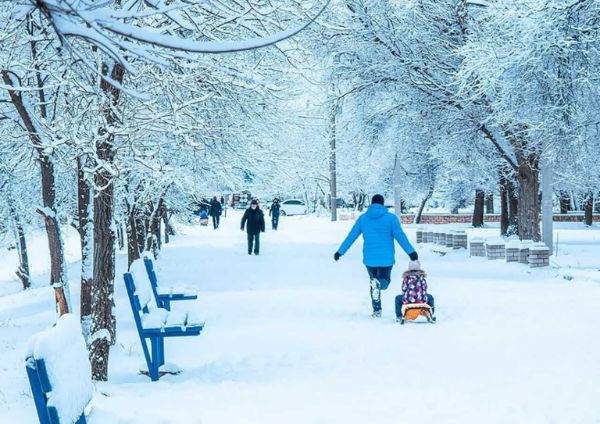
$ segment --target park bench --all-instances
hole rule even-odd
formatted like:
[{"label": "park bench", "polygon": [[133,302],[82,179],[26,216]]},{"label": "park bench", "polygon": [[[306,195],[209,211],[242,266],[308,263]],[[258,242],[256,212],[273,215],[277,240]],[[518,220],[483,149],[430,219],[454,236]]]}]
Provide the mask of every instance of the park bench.
[{"label": "park bench", "polygon": [[[171,311],[153,305],[150,293],[144,290],[138,290],[132,273],[124,273],[124,280],[134,317],[136,328],[141,342],[144,355],[148,369],[148,373],[152,381],[157,381],[161,375],[168,371],[160,368],[165,365],[164,342],[165,337],[182,337],[199,335],[203,328],[204,324],[193,320],[187,312]],[[148,338],[150,342],[150,349],[147,343]]]},{"label": "park bench", "polygon": [[71,314],[65,314],[59,318],[55,326],[34,335],[29,340],[25,359],[26,369],[32,392],[40,424],[86,424],[84,410],[92,398],[93,390],[88,352],[81,330],[81,325],[78,318]]},{"label": "park bench", "polygon": [[157,306],[170,311],[172,301],[190,300],[194,300],[198,297],[195,291],[190,289],[178,287],[172,287],[159,285],[157,275],[155,271],[153,261],[149,258],[144,256],[143,265],[139,259],[133,262],[130,269],[135,281],[139,284],[149,283]]}]

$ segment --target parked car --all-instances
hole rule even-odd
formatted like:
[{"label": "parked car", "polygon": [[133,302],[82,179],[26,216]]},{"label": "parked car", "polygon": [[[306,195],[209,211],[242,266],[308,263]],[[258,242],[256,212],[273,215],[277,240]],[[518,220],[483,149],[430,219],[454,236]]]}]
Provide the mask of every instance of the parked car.
[{"label": "parked car", "polygon": [[281,215],[285,216],[294,215],[303,215],[307,213],[307,209],[306,205],[303,200],[295,199],[289,199],[281,202],[280,211]]}]

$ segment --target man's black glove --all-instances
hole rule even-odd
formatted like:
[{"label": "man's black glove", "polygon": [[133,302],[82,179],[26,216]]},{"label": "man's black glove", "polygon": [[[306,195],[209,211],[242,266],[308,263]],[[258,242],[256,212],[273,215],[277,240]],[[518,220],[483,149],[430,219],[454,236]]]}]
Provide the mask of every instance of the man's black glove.
[{"label": "man's black glove", "polygon": [[418,259],[418,255],[416,251],[414,252],[412,252],[409,256],[412,262],[413,261],[417,261]]},{"label": "man's black glove", "polygon": [[340,260],[339,259],[342,255],[338,252],[337,251],[334,255],[334,260],[336,261]]}]

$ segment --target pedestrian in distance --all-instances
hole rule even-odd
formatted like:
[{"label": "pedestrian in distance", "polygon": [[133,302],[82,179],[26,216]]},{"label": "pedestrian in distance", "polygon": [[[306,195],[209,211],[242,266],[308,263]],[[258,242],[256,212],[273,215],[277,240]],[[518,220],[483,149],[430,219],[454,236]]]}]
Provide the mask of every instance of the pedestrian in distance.
[{"label": "pedestrian in distance", "polygon": [[335,262],[342,257],[362,233],[363,239],[363,262],[366,267],[370,280],[370,290],[373,312],[372,317],[381,317],[381,290],[387,289],[391,281],[391,274],[395,259],[395,253],[394,240],[400,245],[413,262],[418,260],[418,255],[403,231],[398,217],[387,210],[384,205],[384,197],[378,194],[373,196],[370,207],[357,220],[346,238],[334,255]]},{"label": "pedestrian in distance", "polygon": [[279,220],[280,214],[280,206],[279,199],[275,198],[271,206],[269,212],[269,216],[271,217],[272,225],[272,229],[277,231],[278,227]]},{"label": "pedestrian in distance", "polygon": [[252,200],[249,208],[245,212],[242,218],[241,225],[241,230],[246,229],[247,233],[248,247],[248,254],[251,255],[253,251],[255,255],[259,255],[260,249],[260,233],[265,231],[265,223],[263,211],[259,208],[258,201],[254,199]]},{"label": "pedestrian in distance", "polygon": [[218,228],[220,223],[220,218],[222,211],[222,206],[220,202],[218,201],[216,196],[215,196],[211,199],[210,203],[209,214],[212,217],[214,230]]},{"label": "pedestrian in distance", "polygon": [[227,215],[227,206],[225,202],[225,199],[223,195],[221,195],[220,200],[220,201],[222,208],[223,217],[226,217]]}]

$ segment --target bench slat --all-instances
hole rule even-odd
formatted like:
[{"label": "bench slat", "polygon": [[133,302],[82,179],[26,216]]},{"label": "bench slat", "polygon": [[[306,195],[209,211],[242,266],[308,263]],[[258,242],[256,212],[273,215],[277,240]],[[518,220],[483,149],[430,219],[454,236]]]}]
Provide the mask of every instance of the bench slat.
[{"label": "bench slat", "polygon": [[148,337],[154,337],[158,336],[163,337],[192,336],[199,335],[205,325],[199,324],[197,325],[192,325],[180,327],[165,327],[160,329],[156,328],[146,329],[143,332],[144,335]]},{"label": "bench slat", "polygon": [[171,287],[164,285],[159,285],[153,263],[151,259],[147,257],[144,257],[144,263],[148,278],[150,282],[152,290],[154,294],[157,305],[170,310],[170,301],[187,300],[194,300],[198,298],[198,296],[195,290],[179,287]]}]

